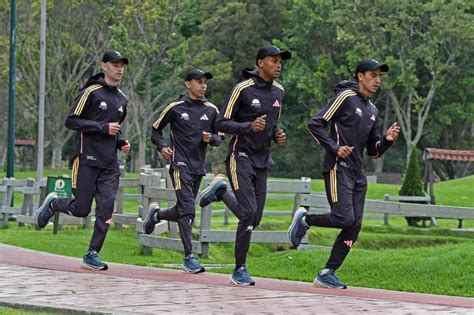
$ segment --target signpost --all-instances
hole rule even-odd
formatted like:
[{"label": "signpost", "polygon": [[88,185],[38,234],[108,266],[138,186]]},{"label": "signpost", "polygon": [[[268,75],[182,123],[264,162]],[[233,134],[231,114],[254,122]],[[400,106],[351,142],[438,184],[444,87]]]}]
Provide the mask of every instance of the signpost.
[{"label": "signpost", "polygon": [[[57,193],[58,198],[68,198],[72,196],[72,184],[70,176],[62,175],[64,176],[47,176],[47,193],[53,192]],[[59,222],[59,217],[60,213],[56,212],[54,217],[53,234],[57,234],[58,230]]]}]

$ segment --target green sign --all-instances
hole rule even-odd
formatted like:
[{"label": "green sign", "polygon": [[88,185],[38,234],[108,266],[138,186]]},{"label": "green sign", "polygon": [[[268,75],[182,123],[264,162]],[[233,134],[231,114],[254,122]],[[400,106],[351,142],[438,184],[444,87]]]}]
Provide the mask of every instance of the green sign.
[{"label": "green sign", "polygon": [[54,192],[56,192],[59,198],[67,198],[72,196],[72,186],[71,179],[68,175],[65,175],[61,176],[48,176],[47,179],[47,193]]}]

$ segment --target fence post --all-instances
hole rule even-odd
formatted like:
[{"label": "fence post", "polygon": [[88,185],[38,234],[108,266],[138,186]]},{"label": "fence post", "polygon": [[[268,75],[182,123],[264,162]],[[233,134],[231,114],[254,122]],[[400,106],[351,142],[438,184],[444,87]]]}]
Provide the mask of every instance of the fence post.
[{"label": "fence post", "polygon": [[[24,197],[22,206],[21,213],[23,216],[26,216],[29,209],[32,208],[33,202],[33,198],[34,194],[32,194],[24,192]],[[34,187],[35,181],[34,179],[30,178],[28,178],[26,187]],[[18,221],[18,226],[20,227],[22,227],[26,224],[23,222]]]},{"label": "fence post", "polygon": [[[123,214],[123,203],[124,187],[119,184],[119,187],[116,196],[114,213]],[[119,165],[120,175],[119,182],[122,177],[123,179],[124,171],[124,165]],[[115,225],[117,229],[121,229],[123,224],[119,223],[115,223]]]},{"label": "fence post", "polygon": [[209,242],[203,242],[202,239],[203,235],[202,231],[205,230],[210,230],[211,228],[211,219],[212,217],[211,204],[210,204],[205,207],[201,209],[201,216],[200,233],[201,251],[202,249],[201,257],[204,258],[208,258],[209,256]]},{"label": "fence post", "polygon": [[[389,225],[389,215],[388,213],[384,213],[384,225]],[[389,201],[389,196],[388,194],[384,194],[384,201]]]}]

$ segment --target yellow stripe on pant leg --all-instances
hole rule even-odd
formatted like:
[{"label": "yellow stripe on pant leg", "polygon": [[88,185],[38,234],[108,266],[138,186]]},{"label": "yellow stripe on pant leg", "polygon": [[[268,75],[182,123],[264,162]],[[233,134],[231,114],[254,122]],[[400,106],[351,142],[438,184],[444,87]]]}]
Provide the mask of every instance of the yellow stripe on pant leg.
[{"label": "yellow stripe on pant leg", "polygon": [[234,153],[233,152],[230,158],[230,168],[232,181],[234,188],[234,190],[238,190],[239,188],[238,180],[237,175],[236,168],[236,161]]},{"label": "yellow stripe on pant leg", "polygon": [[72,167],[72,176],[71,174],[72,180],[72,188],[76,189],[77,187],[77,178],[79,166],[79,156],[74,159]]},{"label": "yellow stripe on pant leg", "polygon": [[180,175],[179,170],[174,170],[175,189],[176,190],[182,189],[181,188],[180,179]]},{"label": "yellow stripe on pant leg", "polygon": [[337,170],[334,169],[330,170],[330,178],[331,196],[332,202],[338,202],[337,189],[337,182],[336,171]]}]

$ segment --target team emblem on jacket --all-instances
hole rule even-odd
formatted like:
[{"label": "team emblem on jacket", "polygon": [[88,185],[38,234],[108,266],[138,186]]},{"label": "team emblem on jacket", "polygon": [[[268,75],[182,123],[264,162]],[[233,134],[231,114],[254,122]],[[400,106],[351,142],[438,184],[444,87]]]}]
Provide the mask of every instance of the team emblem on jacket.
[{"label": "team emblem on jacket", "polygon": [[358,116],[362,117],[362,110],[360,108],[356,108],[355,114],[356,113]]},{"label": "team emblem on jacket", "polygon": [[104,101],[102,101],[99,106],[100,109],[103,110],[107,110],[107,103]]},{"label": "team emblem on jacket", "polygon": [[187,120],[185,121],[189,120],[189,115],[186,113],[182,113],[181,115],[181,119],[183,120]]},{"label": "team emblem on jacket", "polygon": [[200,118],[200,120],[209,120],[209,119],[206,114],[203,114]]},{"label": "team emblem on jacket", "polygon": [[259,99],[253,99],[251,103],[251,107],[254,109],[259,109],[261,107],[261,103],[260,103]]},{"label": "team emblem on jacket", "polygon": [[281,107],[281,106],[278,100],[276,100],[273,104],[272,106],[275,107]]}]

